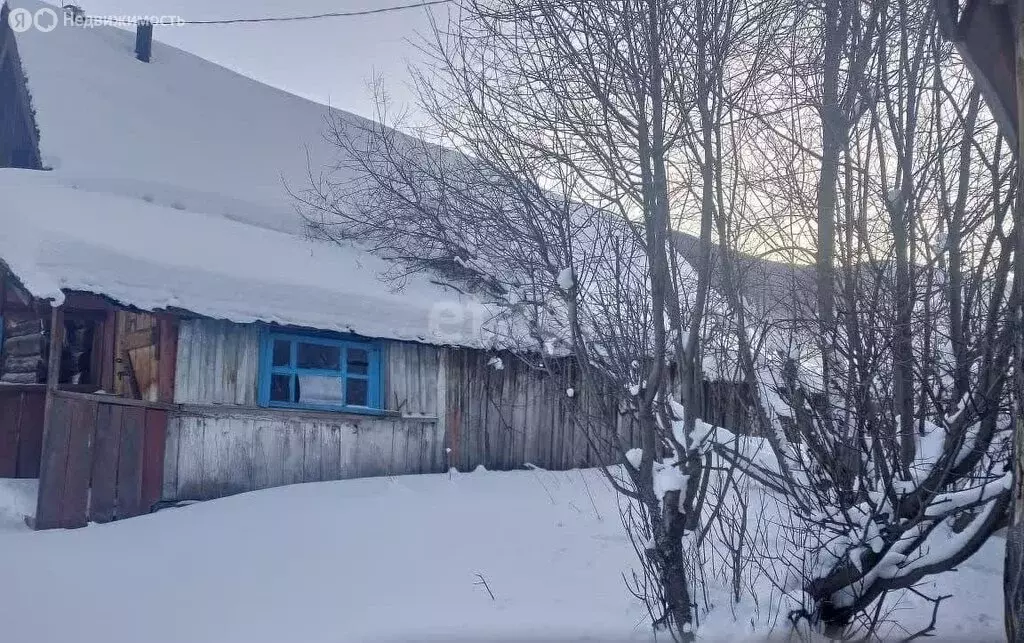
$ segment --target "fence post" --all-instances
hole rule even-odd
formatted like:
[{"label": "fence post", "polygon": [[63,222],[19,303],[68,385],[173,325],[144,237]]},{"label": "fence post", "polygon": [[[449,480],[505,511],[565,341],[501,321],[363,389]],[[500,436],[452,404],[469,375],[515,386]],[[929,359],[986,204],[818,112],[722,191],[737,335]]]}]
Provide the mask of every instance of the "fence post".
[{"label": "fence post", "polygon": [[53,306],[52,311],[48,355],[48,362],[39,485],[35,518],[31,526],[35,529],[46,529],[60,527],[64,493],[64,483],[66,476],[66,465],[70,434],[64,422],[55,422],[55,394],[58,389],[64,330],[64,312],[62,306]]}]

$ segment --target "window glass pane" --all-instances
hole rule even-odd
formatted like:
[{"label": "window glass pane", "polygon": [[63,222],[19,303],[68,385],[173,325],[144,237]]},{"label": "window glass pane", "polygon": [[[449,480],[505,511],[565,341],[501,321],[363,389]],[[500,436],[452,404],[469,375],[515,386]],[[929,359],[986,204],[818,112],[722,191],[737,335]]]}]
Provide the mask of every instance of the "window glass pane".
[{"label": "window glass pane", "polygon": [[346,394],[346,404],[354,406],[369,406],[368,393],[368,380],[356,378],[349,378],[347,381]]},{"label": "window glass pane", "polygon": [[290,366],[291,342],[286,340],[275,340],[273,347],[273,366]]},{"label": "window glass pane", "polygon": [[291,375],[272,374],[271,380],[270,400],[278,402],[292,402],[290,390]]},{"label": "window glass pane", "polygon": [[347,350],[347,368],[349,373],[354,374],[368,374],[369,358],[368,351],[363,349],[349,347]]},{"label": "window glass pane", "polygon": [[337,377],[299,375],[297,383],[297,394],[298,402],[305,404],[339,406],[343,404],[341,379]]},{"label": "window glass pane", "polygon": [[340,370],[340,359],[341,351],[340,347],[327,345],[307,343],[299,342],[297,350],[297,368],[306,369]]}]

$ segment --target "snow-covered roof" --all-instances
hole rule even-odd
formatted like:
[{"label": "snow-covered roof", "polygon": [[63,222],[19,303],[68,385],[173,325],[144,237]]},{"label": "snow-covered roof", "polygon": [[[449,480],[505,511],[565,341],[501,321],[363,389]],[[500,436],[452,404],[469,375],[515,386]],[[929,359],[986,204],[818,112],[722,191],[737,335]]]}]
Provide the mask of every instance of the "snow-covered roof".
[{"label": "snow-covered roof", "polygon": [[179,308],[208,316],[242,322],[265,321],[388,338],[474,346],[486,345],[480,329],[491,319],[488,311],[474,302],[414,274],[397,290],[374,277],[387,268],[386,262],[370,254],[234,221],[222,216],[163,207],[137,198],[90,190],[54,174],[20,170],[2,170],[0,176],[4,207],[0,211],[0,255],[26,288],[36,297],[62,300],[62,289],[100,293],[144,310]]},{"label": "snow-covered roof", "polygon": [[[31,30],[18,34],[17,41],[37,116],[43,162],[52,172],[1,170],[0,257],[34,296],[60,301],[62,289],[99,293],[141,309],[180,308],[208,316],[241,322],[266,321],[387,338],[472,346],[493,345],[493,337],[483,331],[491,313],[476,302],[423,276],[410,277],[398,288],[379,279],[389,264],[360,249],[308,240],[286,185],[300,190],[308,185],[307,169],[324,167],[337,152],[322,138],[327,118],[359,119],[268,86],[156,41],[151,64],[134,59],[134,33],[110,27],[59,26],[51,32]],[[34,11],[46,5],[29,0],[15,0],[12,5]]]},{"label": "snow-covered roof", "polygon": [[[50,33],[31,29],[16,36],[37,115],[44,165],[75,180],[112,193],[148,198],[160,204],[207,212],[282,231],[300,232],[303,228],[285,184],[301,189],[308,186],[307,163],[316,171],[332,159],[336,151],[323,138],[328,117],[360,122],[360,117],[315,103],[260,83],[181,50],[154,41],[152,62],[144,64],[134,58],[135,33],[111,27],[77,27],[60,24]],[[48,6],[34,0],[11,0],[12,6],[35,10]]]}]

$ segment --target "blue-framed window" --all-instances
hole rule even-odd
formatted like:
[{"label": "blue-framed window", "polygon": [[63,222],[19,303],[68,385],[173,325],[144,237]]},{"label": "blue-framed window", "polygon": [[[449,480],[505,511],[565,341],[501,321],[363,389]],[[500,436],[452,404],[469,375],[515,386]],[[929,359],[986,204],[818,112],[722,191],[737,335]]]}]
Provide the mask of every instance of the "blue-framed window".
[{"label": "blue-framed window", "polygon": [[267,331],[262,342],[259,388],[259,401],[262,406],[282,408],[325,410],[339,410],[360,413],[383,413],[381,377],[381,347],[373,342],[331,338],[317,336]]}]

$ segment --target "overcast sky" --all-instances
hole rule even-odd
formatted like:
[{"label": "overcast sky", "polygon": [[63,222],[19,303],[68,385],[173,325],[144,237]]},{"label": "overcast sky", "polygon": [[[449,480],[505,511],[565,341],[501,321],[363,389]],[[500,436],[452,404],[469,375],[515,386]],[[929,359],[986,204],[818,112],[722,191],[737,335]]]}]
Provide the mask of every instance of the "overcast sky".
[{"label": "overcast sky", "polygon": [[[306,22],[210,26],[155,27],[154,38],[186,50],[263,82],[320,102],[366,116],[373,116],[373,99],[366,83],[376,75],[380,75],[396,106],[407,106],[412,101],[407,63],[423,60],[413,43],[429,29],[428,8],[418,8],[398,12],[357,17],[345,17]],[[188,20],[282,16],[367,9],[411,3],[416,0],[76,0],[88,15],[176,15]],[[447,10],[434,8],[435,15],[443,18]],[[53,4],[62,4],[57,0],[48,0]]]}]

